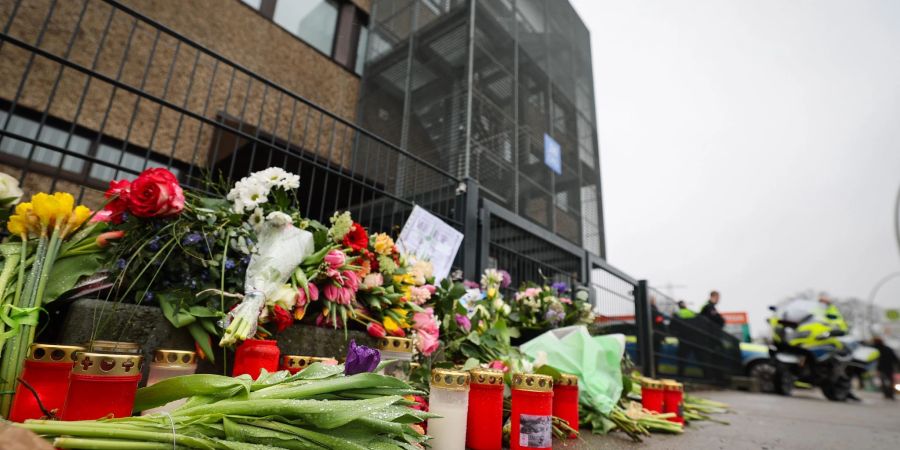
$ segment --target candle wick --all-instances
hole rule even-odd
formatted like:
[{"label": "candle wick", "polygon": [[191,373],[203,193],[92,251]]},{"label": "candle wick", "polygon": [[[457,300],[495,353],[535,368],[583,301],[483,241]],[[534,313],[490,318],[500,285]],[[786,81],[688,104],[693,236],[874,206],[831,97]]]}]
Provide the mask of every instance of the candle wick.
[{"label": "candle wick", "polygon": [[39,408],[45,416],[52,420],[58,417],[51,411],[47,410],[41,401],[38,393],[30,384],[20,377],[16,378],[25,388],[29,390],[32,395],[35,399]]}]

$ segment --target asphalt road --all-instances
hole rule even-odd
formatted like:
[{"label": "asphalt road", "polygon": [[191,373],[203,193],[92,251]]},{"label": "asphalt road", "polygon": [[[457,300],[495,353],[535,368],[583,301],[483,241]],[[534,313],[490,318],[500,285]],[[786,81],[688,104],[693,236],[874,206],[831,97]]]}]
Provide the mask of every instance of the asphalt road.
[{"label": "asphalt road", "polygon": [[556,442],[554,449],[639,449],[644,450],[667,449],[718,449],[739,450],[802,449],[819,450],[842,449],[900,449],[900,401],[892,402],[884,400],[876,393],[856,393],[863,402],[834,403],[827,400],[817,391],[800,391],[790,398],[771,395],[729,391],[696,393],[707,398],[728,403],[734,412],[717,416],[731,425],[703,422],[691,424],[681,436],[655,435],[638,444],[633,443],[621,433],[604,436],[585,436],[583,441]]}]

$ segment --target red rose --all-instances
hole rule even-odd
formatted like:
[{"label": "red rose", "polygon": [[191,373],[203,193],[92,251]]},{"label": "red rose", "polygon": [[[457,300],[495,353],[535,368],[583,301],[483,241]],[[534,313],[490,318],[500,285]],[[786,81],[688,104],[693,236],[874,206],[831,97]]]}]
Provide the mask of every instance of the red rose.
[{"label": "red rose", "polygon": [[109,203],[103,209],[108,213],[103,213],[103,217],[108,216],[110,221],[117,224],[121,223],[125,212],[127,212],[130,193],[131,182],[127,180],[115,180],[110,182],[110,188],[106,191],[104,195],[107,199],[111,199]]},{"label": "red rose", "polygon": [[183,191],[174,175],[166,169],[160,168],[153,168],[143,171],[131,184],[128,199],[128,208],[135,216],[144,218],[169,216],[178,214],[183,210],[185,201]]},{"label": "red rose", "polygon": [[358,223],[354,222],[349,231],[343,238],[343,245],[350,248],[355,251],[361,251],[368,248],[369,238],[364,227]]},{"label": "red rose", "polygon": [[273,309],[272,320],[275,323],[277,332],[281,332],[288,328],[293,322],[293,319],[289,313],[283,308],[281,306],[275,305]]}]

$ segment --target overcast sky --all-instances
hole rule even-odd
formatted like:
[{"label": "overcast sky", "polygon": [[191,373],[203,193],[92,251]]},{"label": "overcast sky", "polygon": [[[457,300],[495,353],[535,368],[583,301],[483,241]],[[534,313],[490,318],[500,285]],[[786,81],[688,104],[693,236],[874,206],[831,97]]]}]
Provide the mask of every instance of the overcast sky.
[{"label": "overcast sky", "polygon": [[[675,294],[699,309],[711,288],[722,291],[721,311],[749,311],[754,335],[762,333],[768,304],[805,289],[826,290],[834,296],[867,298],[874,284],[888,273],[900,270],[900,255],[893,237],[892,210],[900,179],[900,0],[710,1],[571,0],[591,31],[608,259],[610,263],[654,285],[678,284]],[[900,281],[888,283],[875,300],[878,305],[900,307]]]}]

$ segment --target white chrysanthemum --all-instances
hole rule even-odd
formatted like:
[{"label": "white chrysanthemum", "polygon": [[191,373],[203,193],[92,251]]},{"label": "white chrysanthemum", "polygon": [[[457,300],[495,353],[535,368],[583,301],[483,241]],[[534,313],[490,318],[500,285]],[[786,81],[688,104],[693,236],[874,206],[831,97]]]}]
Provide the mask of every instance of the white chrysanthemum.
[{"label": "white chrysanthemum", "polygon": [[291,216],[285,213],[279,211],[275,211],[270,213],[266,216],[266,220],[275,226],[280,227],[288,225],[293,223]]},{"label": "white chrysanthemum", "polygon": [[257,229],[260,225],[261,226],[264,220],[263,210],[257,207],[247,220],[247,223],[249,223],[253,229]]}]

